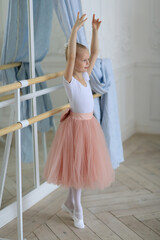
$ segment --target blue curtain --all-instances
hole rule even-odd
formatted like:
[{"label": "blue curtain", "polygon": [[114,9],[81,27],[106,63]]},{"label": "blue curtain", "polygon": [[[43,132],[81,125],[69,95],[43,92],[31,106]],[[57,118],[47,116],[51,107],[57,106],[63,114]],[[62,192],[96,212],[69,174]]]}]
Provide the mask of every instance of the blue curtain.
[{"label": "blue curtain", "polygon": [[97,59],[96,63],[90,77],[90,81],[91,87],[94,92],[102,94],[103,95],[99,98],[94,99],[94,114],[97,119],[101,125],[102,128],[105,136],[109,151],[112,163],[113,168],[115,169],[119,167],[120,163],[124,161],[122,141],[121,138],[121,134],[119,118],[116,89],[114,77],[112,67],[111,60],[109,59]]},{"label": "blue curtain", "polygon": [[[78,11],[79,11],[81,16],[82,12],[81,4],[80,0],[53,0],[54,4],[54,7],[59,21],[63,31],[67,39],[67,41],[69,40],[72,28],[76,20]],[[85,34],[84,27],[81,27],[78,32],[77,37],[77,42],[78,42],[88,47]]]},{"label": "blue curtain", "polygon": [[[97,119],[100,123],[102,127],[105,136],[109,151],[112,163],[113,168],[117,168],[120,163],[124,161],[122,144],[120,128],[117,101],[115,83],[110,59],[97,59],[95,66],[90,77],[90,82],[93,93],[94,91],[103,95],[101,97],[94,100],[95,105],[94,106],[94,114]],[[82,15],[82,9],[80,0],[54,0],[54,5],[56,12],[58,18],[61,26],[68,41],[70,36],[72,28],[76,20],[77,12],[80,11],[80,15]],[[78,31],[77,40],[78,42],[88,47],[85,32],[83,27]]]},{"label": "blue curtain", "polygon": [[[4,84],[9,84],[21,80],[29,78],[29,60],[28,37],[28,28],[27,5],[27,0],[10,0],[9,4],[7,22],[3,46],[2,51],[1,64],[5,64],[13,62],[22,62],[22,66],[2,71],[1,70],[0,79]],[[40,76],[44,74],[41,67],[41,62],[47,54],[49,47],[49,43],[51,31],[53,10],[53,0],[33,0],[34,24],[35,51],[35,64],[36,76]],[[27,162],[33,161],[33,153],[32,132],[31,125],[29,127],[22,129],[22,161]],[[52,106],[49,94],[42,95],[44,96],[37,97],[37,114],[39,114],[52,109]],[[21,104],[21,120],[26,119],[31,117],[31,106],[30,101],[26,101]],[[42,132],[48,131],[53,125],[52,120],[52,116],[50,118],[43,120],[38,123],[38,130]],[[47,87],[46,82],[36,84],[36,90],[43,89]],[[22,88],[22,93],[26,94],[30,92],[30,87]]]}]

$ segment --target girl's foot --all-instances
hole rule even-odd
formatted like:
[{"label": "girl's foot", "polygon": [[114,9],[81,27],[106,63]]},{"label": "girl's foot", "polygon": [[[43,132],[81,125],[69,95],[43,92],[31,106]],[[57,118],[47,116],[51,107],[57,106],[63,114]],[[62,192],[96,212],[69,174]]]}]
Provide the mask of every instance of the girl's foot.
[{"label": "girl's foot", "polygon": [[85,228],[84,221],[83,220],[83,216],[80,218],[76,217],[80,215],[79,212],[75,212],[75,211],[74,209],[73,216],[74,222],[74,226],[81,229]]},{"label": "girl's foot", "polygon": [[64,202],[61,207],[62,210],[69,213],[69,214],[74,221],[73,213],[73,209],[68,208]]}]

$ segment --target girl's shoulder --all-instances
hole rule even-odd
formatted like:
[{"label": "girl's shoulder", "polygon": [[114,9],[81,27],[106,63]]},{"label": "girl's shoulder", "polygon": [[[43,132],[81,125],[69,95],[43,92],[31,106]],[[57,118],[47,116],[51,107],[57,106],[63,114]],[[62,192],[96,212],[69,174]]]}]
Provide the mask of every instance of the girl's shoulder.
[{"label": "girl's shoulder", "polygon": [[75,80],[73,76],[72,77],[71,82],[68,82],[63,75],[63,83],[68,86],[74,85],[73,84],[74,80]]}]

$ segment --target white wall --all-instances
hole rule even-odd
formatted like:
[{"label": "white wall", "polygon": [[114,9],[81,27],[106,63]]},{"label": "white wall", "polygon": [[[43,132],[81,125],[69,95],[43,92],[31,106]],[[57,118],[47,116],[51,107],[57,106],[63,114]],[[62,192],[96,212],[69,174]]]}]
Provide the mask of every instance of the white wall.
[{"label": "white wall", "polygon": [[[92,5],[90,0],[82,0],[82,4],[83,12],[86,12],[88,16],[88,20],[85,24],[86,33],[88,42],[90,45],[91,37],[91,22],[93,13],[102,20],[99,36],[99,57],[108,58],[112,60],[116,84],[120,122],[123,140],[126,139],[136,131],[141,132],[160,133],[160,108],[159,104],[160,76],[160,4],[160,0],[129,0],[114,0],[110,1],[98,0],[92,0]],[[42,63],[45,73],[62,70],[65,66],[64,49],[65,37],[59,25],[56,15],[54,13],[52,35],[49,53]],[[64,90],[60,90],[59,92],[52,94],[54,106],[59,106],[67,101],[67,100]],[[4,7],[8,4],[3,0],[1,3],[0,16],[4,18]],[[61,78],[47,82],[49,86],[57,84],[62,82]],[[4,20],[3,23],[0,32],[3,32]]]},{"label": "white wall", "polygon": [[143,132],[156,133],[160,133],[160,99],[159,95],[160,89],[160,0],[142,0],[137,2],[138,6],[135,13],[135,37],[136,45],[135,49],[136,53],[135,66],[135,87],[136,93],[135,100],[136,112],[135,110],[136,118],[136,131]]},{"label": "white wall", "polygon": [[118,100],[120,122],[123,140],[126,139],[135,132],[160,133],[160,100],[159,96],[160,88],[160,11],[160,0],[129,0],[117,0],[107,1],[99,0],[99,6],[96,0],[92,0],[92,5],[89,0],[82,0],[83,9],[89,16],[89,20],[86,24],[86,29],[87,37],[90,43],[91,37],[91,22],[92,14],[95,13],[102,21],[99,37],[100,47],[100,52],[99,56],[105,58],[111,58],[114,70]]},{"label": "white wall", "polygon": [[89,0],[82,0],[83,11],[86,12],[89,17],[88,21],[85,26],[87,37],[90,44],[91,40],[92,27],[91,29],[92,14],[95,13],[96,17],[100,18],[102,22],[99,34],[99,57],[105,58],[109,58],[112,60],[112,64],[114,71],[118,101],[119,114],[121,130],[122,134],[122,139],[125,140],[135,132],[135,116],[134,101],[135,95],[134,80],[134,63],[135,59],[134,52],[134,26],[135,6],[134,1],[122,0],[118,0],[106,1],[100,0],[98,5],[96,0],[92,0],[92,5]]}]

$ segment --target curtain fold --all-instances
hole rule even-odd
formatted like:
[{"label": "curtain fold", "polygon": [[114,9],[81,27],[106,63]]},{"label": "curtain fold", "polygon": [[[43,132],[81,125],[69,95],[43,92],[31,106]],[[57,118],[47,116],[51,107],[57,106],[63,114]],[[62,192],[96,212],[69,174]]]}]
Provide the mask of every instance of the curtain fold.
[{"label": "curtain fold", "polygon": [[[94,100],[94,114],[97,119],[100,123],[102,127],[105,136],[109,151],[112,163],[113,168],[117,168],[120,163],[124,161],[122,144],[120,128],[117,103],[115,83],[110,59],[97,59],[95,66],[90,77],[90,82],[93,93],[94,91],[103,95],[101,97]],[[81,0],[53,0],[56,13],[63,31],[65,35],[67,40],[69,39],[71,32],[73,26],[76,20],[78,10],[81,16],[82,14]],[[88,47],[85,31],[84,27],[79,29],[77,36],[77,42],[78,42]]]},{"label": "curtain fold", "polygon": [[[72,28],[76,20],[78,11],[79,11],[81,16],[82,12],[81,4],[80,0],[53,0],[54,4],[54,6],[59,22],[64,33],[67,39],[67,41],[69,40]],[[81,27],[78,32],[77,37],[77,42],[78,42],[88,47],[84,27]]]},{"label": "curtain fold", "polygon": [[115,169],[119,167],[120,163],[124,161],[123,150],[121,135],[118,108],[117,102],[117,98],[115,82],[112,68],[112,64],[110,59],[97,59],[93,70],[90,77],[90,81],[91,87],[94,92],[102,94],[101,98],[94,99],[94,114],[97,119],[101,125],[102,128],[105,136],[109,151],[112,163],[113,168]]},{"label": "curtain fold", "polygon": [[[0,80],[5,84],[9,84],[21,80],[30,78],[29,75],[29,59],[28,36],[28,26],[27,5],[27,1],[15,0],[9,2],[8,14],[3,46],[2,51],[1,64],[5,64],[13,62],[22,62],[21,67],[11,68],[13,69],[4,70],[0,72]],[[33,3],[34,28],[35,50],[35,65],[36,77],[39,76],[44,75],[40,64],[48,52],[49,46],[52,23],[53,7],[53,0],[34,0]],[[32,128],[30,125],[29,127],[22,129],[22,161],[27,162],[33,162],[33,151],[32,132]],[[46,94],[37,98],[37,114],[39,114],[52,109],[52,105],[51,100],[49,94]],[[26,119],[31,117],[31,107],[30,100],[21,103],[21,120]],[[48,131],[53,125],[52,120],[52,116],[50,118],[43,120],[38,123],[38,130],[42,132]],[[36,90],[44,89],[48,85],[44,82],[36,84]],[[26,94],[30,92],[30,87],[22,88],[22,93]]]}]

